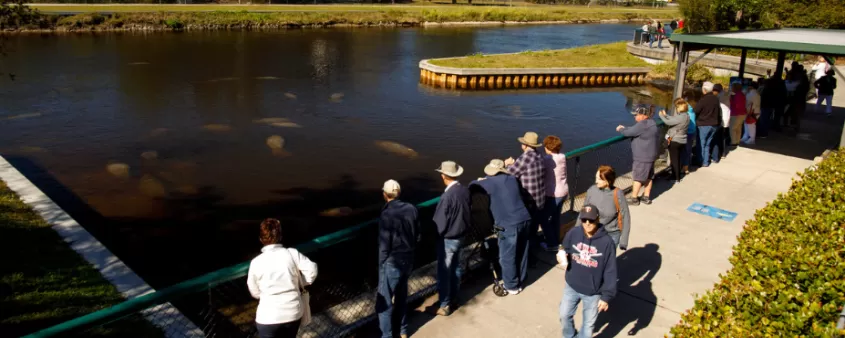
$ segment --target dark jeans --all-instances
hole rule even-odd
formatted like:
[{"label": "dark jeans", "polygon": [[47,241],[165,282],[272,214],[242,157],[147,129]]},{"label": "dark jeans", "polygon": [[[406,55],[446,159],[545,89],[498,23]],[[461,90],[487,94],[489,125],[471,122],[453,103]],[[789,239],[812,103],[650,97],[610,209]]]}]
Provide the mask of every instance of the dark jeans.
[{"label": "dark jeans", "polygon": [[673,141],[669,145],[669,150],[670,160],[675,180],[678,181],[681,179],[681,159],[684,154],[686,148],[686,144],[677,143]]},{"label": "dark jeans", "polygon": [[458,297],[462,270],[460,264],[460,251],[463,238],[451,239],[441,238],[437,240],[437,277],[440,307],[444,307],[453,305]]},{"label": "dark jeans", "polygon": [[775,108],[773,114],[773,120],[771,125],[773,129],[777,131],[781,129],[781,128],[784,124],[784,108],[782,105],[781,107]]},{"label": "dark jeans", "polygon": [[407,330],[408,326],[406,318],[406,301],[408,290],[408,280],[412,267],[413,257],[402,257],[392,256],[380,267],[379,274],[378,292],[376,304],[376,311],[378,315],[379,323],[383,338],[391,338],[394,336],[393,327],[393,315],[395,314],[398,322],[400,323],[400,334],[407,334]]},{"label": "dark jeans", "polygon": [[554,197],[546,196],[544,211],[545,215],[543,219],[542,227],[545,238],[546,246],[555,248],[559,246],[561,241],[560,236],[560,220],[563,203],[565,199],[564,197]]},{"label": "dark jeans", "polygon": [[700,162],[700,148],[698,139],[697,132],[695,133],[687,133],[687,142],[685,145],[685,152],[683,156],[681,156],[681,166],[689,166]]},{"label": "dark jeans", "polygon": [[541,224],[545,224],[544,217],[546,213],[544,208],[537,207],[534,203],[532,198],[531,203],[526,206],[532,219],[528,231],[529,231],[529,235],[528,239],[531,246],[536,247],[543,240],[538,233]]},{"label": "dark jeans", "polygon": [[257,332],[259,338],[293,338],[297,337],[297,335],[301,320],[296,320],[291,322],[286,323],[274,324],[262,324],[256,323]]},{"label": "dark jeans", "polygon": [[500,258],[500,264],[502,268],[502,278],[505,288],[509,290],[516,290],[526,281],[529,250],[528,242],[530,223],[533,221],[526,221],[515,225],[503,226],[504,231],[498,233],[498,237]]},{"label": "dark jeans", "polygon": [[714,140],[716,134],[717,128],[722,128],[719,126],[698,126],[702,158],[702,166],[705,167],[710,165],[711,159],[716,163],[720,160],[717,143]]},{"label": "dark jeans", "polygon": [[771,124],[773,116],[775,109],[773,108],[762,108],[760,117],[757,123],[757,137],[767,137],[770,124]]}]

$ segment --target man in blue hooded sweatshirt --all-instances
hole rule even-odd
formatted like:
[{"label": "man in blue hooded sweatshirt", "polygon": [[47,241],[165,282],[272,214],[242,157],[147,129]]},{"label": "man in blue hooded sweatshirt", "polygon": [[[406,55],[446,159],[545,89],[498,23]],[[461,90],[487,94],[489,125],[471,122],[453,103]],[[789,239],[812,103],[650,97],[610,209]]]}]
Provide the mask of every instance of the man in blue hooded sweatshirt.
[{"label": "man in blue hooded sweatshirt", "polygon": [[[570,230],[566,235],[562,243],[562,247],[557,256],[559,263],[566,268],[565,278],[566,282],[560,307],[560,319],[564,338],[590,338],[593,334],[594,325],[600,311],[607,311],[609,302],[616,295],[617,274],[615,244],[598,222],[598,210],[593,205],[585,205],[580,212],[581,225]],[[583,300],[583,321],[580,331],[576,331],[573,318],[578,305]]]}]

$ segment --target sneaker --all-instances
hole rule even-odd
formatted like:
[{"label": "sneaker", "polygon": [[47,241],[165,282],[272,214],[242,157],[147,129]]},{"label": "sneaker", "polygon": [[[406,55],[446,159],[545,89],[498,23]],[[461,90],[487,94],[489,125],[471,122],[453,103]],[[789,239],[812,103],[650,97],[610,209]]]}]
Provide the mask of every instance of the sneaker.
[{"label": "sneaker", "polygon": [[441,307],[436,311],[436,315],[441,316],[449,316],[451,313],[450,305],[445,307]]},{"label": "sneaker", "polygon": [[508,295],[517,295],[523,291],[523,290],[524,289],[520,288],[516,290],[511,290],[505,289]]},{"label": "sneaker", "polygon": [[631,206],[638,206],[640,203],[640,199],[635,197],[631,197],[627,198],[627,203]]},{"label": "sneaker", "polygon": [[651,205],[652,203],[648,196],[643,196],[641,199],[642,203],[646,204],[647,205]]}]

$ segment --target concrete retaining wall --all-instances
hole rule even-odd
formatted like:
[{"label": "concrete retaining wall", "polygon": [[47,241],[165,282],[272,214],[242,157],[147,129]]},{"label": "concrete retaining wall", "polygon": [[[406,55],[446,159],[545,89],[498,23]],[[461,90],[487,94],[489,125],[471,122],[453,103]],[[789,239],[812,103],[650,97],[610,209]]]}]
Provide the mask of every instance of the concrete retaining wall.
[{"label": "concrete retaining wall", "polygon": [[423,60],[419,63],[420,71],[420,83],[431,86],[452,89],[480,90],[503,89],[577,87],[643,85],[649,68],[640,67],[628,68],[458,68],[437,66],[432,64],[427,60]]},{"label": "concrete retaining wall", "polygon": [[[726,74],[738,74],[739,67],[741,58],[736,56],[724,55],[715,54],[711,52],[697,63],[712,69],[719,75]],[[636,45],[631,42],[627,43],[627,51],[632,54],[654,64],[673,60],[673,48],[648,48],[647,45]],[[767,70],[776,71],[777,63],[772,61],[747,58],[746,63],[745,73],[761,76],[766,75]],[[693,60],[699,57],[703,53],[699,52],[690,52],[690,59]],[[750,52],[748,56],[754,56]]]}]

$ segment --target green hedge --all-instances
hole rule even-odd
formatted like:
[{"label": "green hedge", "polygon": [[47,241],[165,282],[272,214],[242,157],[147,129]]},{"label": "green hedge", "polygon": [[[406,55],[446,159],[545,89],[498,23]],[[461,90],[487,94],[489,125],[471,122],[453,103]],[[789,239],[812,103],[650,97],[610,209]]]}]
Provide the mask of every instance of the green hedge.
[{"label": "green hedge", "polygon": [[670,330],[673,337],[830,337],[836,334],[836,322],[845,300],[845,150],[832,154],[814,169],[809,169],[794,181],[789,191],[756,212],[754,219],[748,222],[739,236],[730,261],[734,265],[710,291],[696,299],[694,307],[683,314],[681,322]]}]

